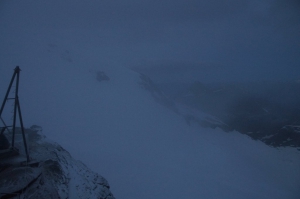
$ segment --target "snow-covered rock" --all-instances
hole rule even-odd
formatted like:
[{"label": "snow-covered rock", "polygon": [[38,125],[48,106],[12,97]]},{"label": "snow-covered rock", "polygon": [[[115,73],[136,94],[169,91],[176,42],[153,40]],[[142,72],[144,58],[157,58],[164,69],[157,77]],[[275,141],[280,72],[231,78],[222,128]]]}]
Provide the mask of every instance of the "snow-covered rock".
[{"label": "snow-covered rock", "polygon": [[49,141],[46,137],[41,134],[41,128],[34,126],[32,128],[26,130],[26,134],[31,161],[28,164],[22,161],[22,156],[24,156],[23,145],[22,139],[17,139],[16,146],[20,151],[20,156],[7,159],[1,160],[0,185],[0,197],[31,198],[37,198],[74,199],[83,199],[87,198],[96,199],[113,199],[114,197],[110,191],[108,182],[100,175],[92,171],[80,161],[73,159],[71,155],[63,148],[55,142]]}]

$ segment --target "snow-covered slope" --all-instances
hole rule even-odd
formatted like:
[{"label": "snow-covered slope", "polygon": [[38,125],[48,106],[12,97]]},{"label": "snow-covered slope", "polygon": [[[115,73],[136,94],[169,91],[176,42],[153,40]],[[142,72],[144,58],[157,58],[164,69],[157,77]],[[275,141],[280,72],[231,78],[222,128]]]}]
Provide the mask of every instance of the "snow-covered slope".
[{"label": "snow-covered slope", "polygon": [[[207,129],[187,124],[180,114],[161,103],[143,86],[140,74],[134,72],[122,66],[117,60],[103,61],[101,57],[101,47],[97,41],[97,37],[86,32],[82,31],[75,34],[68,29],[61,32],[38,32],[32,35],[27,35],[25,39],[12,35],[4,34],[0,57],[1,73],[1,93],[4,93],[15,65],[20,65],[21,71],[20,101],[25,125],[29,126],[37,124],[43,127],[43,132],[46,136],[60,144],[76,158],[83,162],[93,170],[102,175],[108,180],[115,197],[127,199],[132,198],[204,198],[208,199],[219,198],[247,198],[251,199],[276,198],[298,198],[299,194],[300,170],[299,152],[293,149],[287,148],[276,149],[237,133],[226,133],[218,129]],[[97,74],[101,70],[109,77],[109,81],[97,81]],[[88,41],[76,40],[82,35]]]}]

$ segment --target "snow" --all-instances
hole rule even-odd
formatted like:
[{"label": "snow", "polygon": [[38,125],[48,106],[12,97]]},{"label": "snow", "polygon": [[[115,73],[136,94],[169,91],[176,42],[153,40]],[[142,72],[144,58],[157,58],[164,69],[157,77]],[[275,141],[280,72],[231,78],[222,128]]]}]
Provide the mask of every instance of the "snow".
[{"label": "snow", "polygon": [[[41,132],[41,128],[35,126],[34,128],[26,129],[27,145],[30,152],[30,161],[28,166],[26,163],[26,158],[23,143],[23,139],[19,136],[15,136],[15,147],[20,150],[20,155],[16,158],[14,157],[1,161],[0,184],[0,198],[6,198],[14,195],[18,198],[76,198],[80,199],[89,198],[114,199],[114,198],[109,189],[109,184],[103,177],[87,168],[83,163],[77,160],[73,159],[71,155],[59,145],[53,141],[49,141]],[[11,133],[4,131],[5,136],[10,137]],[[18,129],[15,135],[20,135],[21,133]]]},{"label": "snow", "polygon": [[[300,153],[292,148],[285,148],[275,149],[236,132],[226,133],[219,129],[212,129],[204,128],[194,125],[189,126],[182,117],[155,101],[149,92],[141,87],[139,74],[126,68],[116,61],[112,63],[102,61],[95,51],[99,48],[97,45],[81,43],[75,39],[80,34],[94,38],[97,44],[97,38],[83,31],[69,39],[70,31],[65,30],[60,32],[30,34],[26,35],[26,39],[4,34],[2,40],[4,44],[0,46],[0,71],[2,75],[1,80],[0,93],[4,94],[15,65],[20,65],[21,71],[20,101],[25,124],[28,127],[34,124],[42,126],[44,134],[51,139],[60,144],[76,158],[83,162],[94,171],[104,176],[111,186],[111,190],[115,197],[124,199],[137,198],[149,199],[156,198],[180,198],[233,199],[237,198],[262,199],[268,198],[279,199],[295,199],[299,197],[300,167]],[[96,77],[96,71],[104,71],[111,81],[97,82]],[[81,186],[81,182],[77,182],[70,172],[71,184]],[[49,53],[49,44],[55,44],[55,48]],[[77,198],[75,190],[73,185],[73,198]]]}]

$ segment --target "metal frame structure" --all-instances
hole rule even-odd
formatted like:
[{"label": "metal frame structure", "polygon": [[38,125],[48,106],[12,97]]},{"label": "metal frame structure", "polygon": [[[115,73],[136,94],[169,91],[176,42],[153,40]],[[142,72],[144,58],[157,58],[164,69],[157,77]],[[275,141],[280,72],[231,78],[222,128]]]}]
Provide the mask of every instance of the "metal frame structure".
[{"label": "metal frame structure", "polygon": [[[20,105],[18,94],[19,86],[19,82],[20,70],[19,66],[16,66],[8,88],[1,107],[0,110],[0,118],[5,127],[2,128],[7,129],[8,127],[12,127],[12,138],[11,147],[14,148],[15,142],[15,138],[16,122],[17,116],[18,116],[21,127],[22,134],[25,150],[27,161],[28,162],[30,161],[29,156],[25,134],[25,132],[22,117]],[[3,120],[2,117],[2,113],[6,104],[7,100],[14,100],[13,120],[13,125],[11,126],[7,126]],[[15,81],[16,81],[15,87],[16,86],[15,94],[14,98],[8,98],[12,86]]]}]

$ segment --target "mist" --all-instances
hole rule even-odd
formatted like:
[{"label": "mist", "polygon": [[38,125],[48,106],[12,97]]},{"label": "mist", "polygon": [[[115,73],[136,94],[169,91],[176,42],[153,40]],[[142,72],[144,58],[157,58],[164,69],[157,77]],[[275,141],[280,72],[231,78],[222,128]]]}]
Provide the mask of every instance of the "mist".
[{"label": "mist", "polygon": [[[55,41],[59,37],[67,43],[71,45],[69,51],[73,49],[87,51],[90,56],[86,57],[87,61],[96,58],[104,63],[116,63],[131,67],[154,67],[163,68],[168,65],[172,74],[172,68],[174,64],[174,71],[179,64],[184,72],[191,66],[198,70],[191,72],[207,81],[227,81],[284,80],[297,80],[300,60],[299,53],[300,40],[297,33],[300,28],[299,2],[291,0],[261,1],[196,1],[192,0],[186,1],[133,1],[124,2],[116,1],[91,1],[87,2],[75,1],[43,1],[35,2],[9,1],[3,0],[1,4],[0,22],[1,28],[2,48],[8,51],[11,43],[20,40],[29,42],[19,48],[37,48],[32,40],[39,39],[38,43],[46,43],[43,45],[58,45]],[[63,36],[57,32],[64,32]]]},{"label": "mist", "polygon": [[[1,76],[0,93],[4,95],[15,66],[21,66],[20,102],[26,127],[33,125],[42,126],[44,134],[67,149],[75,157],[108,179],[117,198],[180,198],[188,196],[210,198],[294,198],[299,195],[298,183],[300,179],[299,160],[299,130],[294,128],[300,126],[299,103],[300,25],[299,2],[295,0],[280,0],[246,1],[231,0],[225,1],[166,0],[162,1],[134,0],[127,1],[91,0],[86,2],[77,0],[41,0],[37,1],[1,0],[0,5],[0,72]],[[98,73],[107,75],[109,81],[99,81]]]}]

